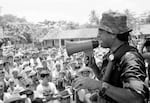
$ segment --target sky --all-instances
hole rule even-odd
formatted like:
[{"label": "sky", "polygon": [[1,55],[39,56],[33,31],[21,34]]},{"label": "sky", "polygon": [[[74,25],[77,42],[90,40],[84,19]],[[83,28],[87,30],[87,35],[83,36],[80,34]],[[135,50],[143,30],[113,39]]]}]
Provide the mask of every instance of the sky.
[{"label": "sky", "polygon": [[25,18],[27,21],[35,23],[42,21],[46,20],[44,19],[57,21],[59,20],[63,20],[76,22],[82,24],[88,22],[88,19],[91,11],[94,10],[96,11],[99,16],[104,12],[105,12],[111,9],[111,10],[123,12],[123,10],[128,9],[137,14],[140,14],[146,11],[150,11],[150,0],[0,0],[0,4],[1,10],[0,15],[9,14],[10,14],[14,15],[18,17]]}]

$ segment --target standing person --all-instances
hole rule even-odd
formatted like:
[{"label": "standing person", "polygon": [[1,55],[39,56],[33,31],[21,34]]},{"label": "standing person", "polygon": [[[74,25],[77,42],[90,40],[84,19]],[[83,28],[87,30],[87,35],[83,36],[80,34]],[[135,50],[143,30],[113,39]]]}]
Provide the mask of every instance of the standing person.
[{"label": "standing person", "polygon": [[91,66],[95,74],[99,80],[96,80],[88,78],[80,78],[76,79],[74,87],[78,90],[83,89],[99,89],[99,103],[144,103],[146,98],[148,98],[148,90],[144,82],[146,77],[146,71],[144,63],[144,61],[141,55],[139,54],[137,49],[129,45],[128,40],[129,35],[131,30],[127,28],[127,17],[123,14],[122,14],[115,12],[109,12],[107,13],[103,13],[102,17],[98,31],[98,38],[101,44],[101,47],[105,48],[109,48],[110,50],[103,59],[103,63],[100,70],[97,66],[93,59],[92,66]]}]

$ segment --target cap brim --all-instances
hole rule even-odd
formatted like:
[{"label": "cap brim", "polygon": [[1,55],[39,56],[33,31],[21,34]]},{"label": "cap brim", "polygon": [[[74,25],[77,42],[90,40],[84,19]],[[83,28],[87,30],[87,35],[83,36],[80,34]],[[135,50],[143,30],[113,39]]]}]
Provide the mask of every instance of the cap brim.
[{"label": "cap brim", "polygon": [[100,24],[99,26],[99,30],[105,31],[111,33],[113,33],[112,30],[108,27],[104,25]]},{"label": "cap brim", "polygon": [[[116,28],[114,29],[113,27],[113,30],[107,26],[106,26],[102,24],[99,25],[99,30],[105,31],[112,34],[124,34],[124,33],[131,32],[133,30],[127,27],[124,27],[122,30],[119,31],[119,30],[117,30]],[[114,32],[114,30],[118,32]],[[116,30],[115,29],[116,29]]]}]

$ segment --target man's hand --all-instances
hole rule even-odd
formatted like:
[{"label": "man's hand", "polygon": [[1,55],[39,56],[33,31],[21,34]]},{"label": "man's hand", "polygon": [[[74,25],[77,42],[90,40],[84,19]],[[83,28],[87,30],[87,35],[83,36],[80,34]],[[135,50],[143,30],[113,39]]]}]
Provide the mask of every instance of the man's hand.
[{"label": "man's hand", "polygon": [[102,83],[103,82],[96,80],[92,79],[88,77],[81,77],[83,78],[78,78],[76,79],[74,84],[74,88],[78,90],[83,89],[101,89],[102,85],[101,87]]},{"label": "man's hand", "polygon": [[140,43],[140,51],[139,49],[140,53],[143,53],[144,45],[146,41],[144,38]]}]

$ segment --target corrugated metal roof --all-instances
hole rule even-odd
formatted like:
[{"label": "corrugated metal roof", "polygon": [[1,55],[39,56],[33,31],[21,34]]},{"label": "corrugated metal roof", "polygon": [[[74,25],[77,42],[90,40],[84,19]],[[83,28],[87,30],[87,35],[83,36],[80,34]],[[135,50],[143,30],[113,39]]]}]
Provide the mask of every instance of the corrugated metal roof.
[{"label": "corrugated metal roof", "polygon": [[92,38],[97,37],[98,31],[98,29],[96,28],[85,28],[87,29],[82,29],[68,30],[58,32],[58,31],[49,32],[48,34],[41,39],[41,41],[45,40],[54,39],[65,39],[80,38]]},{"label": "corrugated metal roof", "polygon": [[143,24],[145,25],[141,25],[140,28],[140,32],[143,34],[150,34],[150,24]]}]

